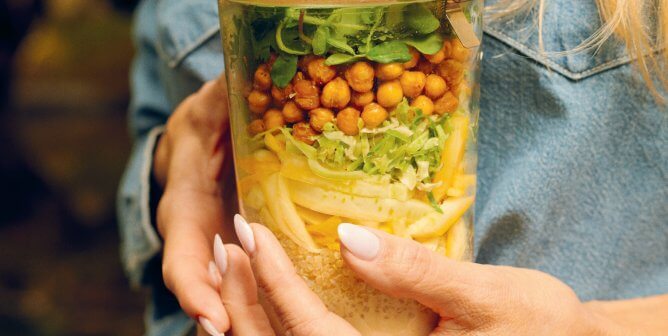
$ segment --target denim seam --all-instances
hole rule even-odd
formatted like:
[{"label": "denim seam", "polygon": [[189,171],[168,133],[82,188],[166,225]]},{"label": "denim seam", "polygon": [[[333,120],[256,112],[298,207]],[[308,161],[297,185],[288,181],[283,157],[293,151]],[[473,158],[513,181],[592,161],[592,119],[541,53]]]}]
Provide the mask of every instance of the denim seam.
[{"label": "denim seam", "polygon": [[485,27],[485,32],[495,38],[516,49],[537,62],[540,63],[549,68],[553,68],[565,76],[573,80],[580,80],[600,72],[619,66],[626,64],[632,61],[631,57],[627,55],[619,57],[595,66],[595,67],[578,72],[574,72],[541,55],[533,49],[517,40],[499,31],[489,27]]},{"label": "denim seam", "polygon": [[217,34],[220,29],[219,24],[216,23],[207,29],[200,35],[196,38],[195,38],[188,44],[182,48],[178,49],[174,57],[169,57],[167,65],[171,68],[175,68],[191,53],[206,42]]}]

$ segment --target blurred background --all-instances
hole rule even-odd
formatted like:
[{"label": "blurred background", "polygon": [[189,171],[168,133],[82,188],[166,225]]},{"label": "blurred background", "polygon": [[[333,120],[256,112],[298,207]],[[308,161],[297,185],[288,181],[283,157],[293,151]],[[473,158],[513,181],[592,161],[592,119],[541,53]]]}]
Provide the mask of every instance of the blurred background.
[{"label": "blurred background", "polygon": [[128,72],[133,52],[130,35],[133,0],[0,0],[0,304],[0,335],[141,335],[144,293],[130,289],[120,266],[115,218],[115,193],[130,147],[125,121],[129,97]]}]

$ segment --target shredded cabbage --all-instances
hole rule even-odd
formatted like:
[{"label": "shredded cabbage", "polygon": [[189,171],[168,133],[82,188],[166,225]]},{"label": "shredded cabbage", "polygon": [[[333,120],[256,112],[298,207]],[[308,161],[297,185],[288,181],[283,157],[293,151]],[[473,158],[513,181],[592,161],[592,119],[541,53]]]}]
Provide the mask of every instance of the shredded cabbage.
[{"label": "shredded cabbage", "polygon": [[416,187],[418,180],[415,168],[411,166],[409,166],[401,175],[399,179],[401,183],[405,185],[408,189],[412,190]]},{"label": "shredded cabbage", "polygon": [[382,176],[387,178],[388,183],[395,182],[401,183],[410,190],[416,189],[427,192],[437,188],[439,184],[432,181],[435,173],[441,166],[441,152],[449,135],[444,124],[450,116],[424,116],[420,110],[409,106],[408,100],[404,99],[390,114],[390,118],[374,129],[361,128],[359,134],[354,136],[346,135],[331,122],[324,125],[322,134],[315,137],[315,143],[311,146],[297,140],[291,136],[289,127],[281,129],[286,139],[286,150],[307,157],[310,168],[319,176],[336,179],[357,179],[372,176]]}]

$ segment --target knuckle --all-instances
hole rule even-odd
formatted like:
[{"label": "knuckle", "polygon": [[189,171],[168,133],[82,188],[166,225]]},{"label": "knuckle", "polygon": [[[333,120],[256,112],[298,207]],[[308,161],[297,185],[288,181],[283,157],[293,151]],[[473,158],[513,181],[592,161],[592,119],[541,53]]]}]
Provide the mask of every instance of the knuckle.
[{"label": "knuckle", "polygon": [[428,250],[414,246],[409,246],[395,251],[388,262],[393,263],[392,267],[384,267],[386,277],[401,290],[412,290],[425,287],[431,278],[431,272],[433,268],[433,259]]},{"label": "knuckle", "polygon": [[214,115],[213,111],[207,107],[203,102],[198,104],[194,104],[192,108],[188,110],[187,117],[188,123],[192,126],[197,129],[206,129],[210,126],[210,122],[213,120],[212,116]]},{"label": "knuckle", "polygon": [[287,335],[294,335],[305,336],[318,335],[322,333],[322,323],[330,313],[327,311],[323,311],[322,313],[312,316],[304,318],[293,314],[289,314],[282,319]]},{"label": "knuckle", "polygon": [[276,284],[288,284],[290,280],[285,274],[279,273],[278,274],[274,274],[268,277],[260,275],[257,280],[258,287],[265,295],[270,302],[280,302],[280,296],[283,290],[282,286]]},{"label": "knuckle", "polygon": [[315,335],[318,330],[319,321],[322,321],[327,315],[328,311],[323,309],[321,312],[319,309],[308,314],[301,314],[297,313],[292,305],[286,302],[285,292],[294,292],[284,286],[295,281],[291,275],[280,273],[274,274],[269,277],[265,276],[258,277],[258,288],[264,295],[267,300],[272,303],[276,315],[278,319],[289,334],[302,336]]}]

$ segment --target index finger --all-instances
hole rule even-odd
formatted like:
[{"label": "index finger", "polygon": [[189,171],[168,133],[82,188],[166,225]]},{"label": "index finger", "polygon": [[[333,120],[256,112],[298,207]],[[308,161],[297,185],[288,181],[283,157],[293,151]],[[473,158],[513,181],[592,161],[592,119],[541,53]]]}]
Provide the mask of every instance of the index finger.
[{"label": "index finger", "polygon": [[287,333],[297,336],[329,335],[333,329],[339,334],[348,335],[360,335],[357,331],[345,320],[329,311],[324,304],[296,272],[290,260],[271,231],[260,224],[249,224],[238,214],[235,218],[235,229],[244,248],[249,255],[252,267],[260,288],[271,305]]}]

